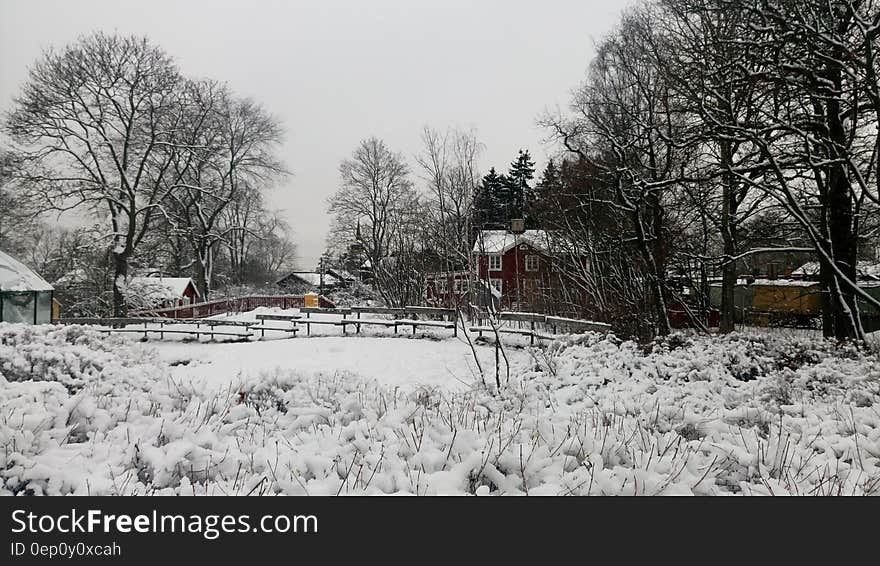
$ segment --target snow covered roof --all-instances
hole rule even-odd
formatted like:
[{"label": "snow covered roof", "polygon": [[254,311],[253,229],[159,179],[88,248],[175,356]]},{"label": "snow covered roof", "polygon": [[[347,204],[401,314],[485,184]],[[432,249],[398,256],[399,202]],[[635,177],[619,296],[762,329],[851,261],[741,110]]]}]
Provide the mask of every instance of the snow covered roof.
[{"label": "snow covered roof", "polygon": [[800,267],[796,269],[792,272],[792,275],[797,276],[805,276],[818,275],[820,268],[819,262],[807,262]]},{"label": "snow covered roof", "polygon": [[[754,285],[761,286],[790,286],[808,287],[820,284],[816,281],[795,279],[754,279],[739,277],[736,282],[736,286],[750,286]],[[722,282],[720,280],[710,282],[709,287],[719,289],[723,286]]]},{"label": "snow covered roof", "polygon": [[[291,277],[295,277],[311,285],[316,287],[320,286],[320,274],[315,272],[291,272],[280,280],[283,281]],[[335,277],[325,272],[324,279],[324,284],[330,286],[335,285],[339,282]]]},{"label": "snow covered roof", "polygon": [[[866,261],[859,261],[857,264],[857,275],[859,278],[872,279],[880,279],[880,264]],[[814,261],[806,263],[792,272],[792,276],[818,276],[820,272],[820,263]]]},{"label": "snow covered roof", "polygon": [[767,279],[755,279],[752,285],[757,286],[781,286],[804,287],[808,287],[818,285],[818,282],[814,281],[783,279],[777,279],[773,280]]},{"label": "snow covered roof", "polygon": [[505,253],[516,245],[525,243],[536,249],[543,251],[549,251],[549,245],[550,241],[549,234],[543,230],[527,230],[520,234],[516,235],[506,230],[482,230],[478,236],[473,247],[473,252],[478,253],[490,253],[494,254]]},{"label": "snow covered roof", "polygon": [[356,279],[354,276],[347,271],[343,269],[335,268],[328,268],[326,272],[339,279],[352,281]]},{"label": "snow covered roof", "polygon": [[[162,286],[167,288],[176,296],[182,297],[188,285],[192,282],[191,278],[185,277],[133,277],[131,283],[135,285],[152,286]],[[196,296],[199,293],[193,284],[193,288],[196,292]]]},{"label": "snow covered roof", "polygon": [[0,290],[5,291],[52,291],[53,287],[41,277],[32,270],[17,260],[0,250]]}]

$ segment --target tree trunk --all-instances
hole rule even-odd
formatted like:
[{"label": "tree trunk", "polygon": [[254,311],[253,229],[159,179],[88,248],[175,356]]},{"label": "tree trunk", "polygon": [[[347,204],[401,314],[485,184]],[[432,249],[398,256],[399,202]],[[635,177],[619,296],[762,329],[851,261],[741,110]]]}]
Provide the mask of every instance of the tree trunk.
[{"label": "tree trunk", "polygon": [[[725,263],[722,270],[721,307],[719,329],[721,333],[729,333],[735,330],[736,313],[735,296],[735,289],[737,278],[736,262]],[[728,241],[724,241],[724,251],[725,255],[735,255],[735,249],[730,246]]]},{"label": "tree trunk", "polygon": [[[829,210],[828,219],[832,258],[837,268],[851,281],[856,282],[857,276],[857,244],[853,228],[853,218],[852,203],[849,182],[841,167],[835,167],[829,178]],[[823,279],[826,283],[825,289],[828,294],[828,305],[831,309],[830,316],[822,321],[831,324],[831,329],[825,329],[825,334],[833,336],[838,339],[860,339],[861,335],[856,297],[854,292],[832,269],[829,264],[821,267],[829,272]]]},{"label": "tree trunk", "polygon": [[197,251],[198,257],[194,264],[195,268],[193,280],[202,301],[208,300],[209,290],[207,279],[206,267],[201,255]]},{"label": "tree trunk", "polygon": [[[828,168],[826,201],[828,234],[830,242],[830,255],[836,266],[845,277],[855,283],[857,276],[857,236],[854,231],[853,205],[850,181],[842,164],[838,160]],[[855,291],[837,275],[826,261],[822,261],[821,270],[827,273],[822,277],[828,297],[826,304],[831,310],[830,315],[823,318],[823,324],[831,324],[831,328],[824,328],[824,333],[839,339],[863,339],[864,335],[860,324]],[[840,100],[830,96],[826,104],[826,117],[831,143],[828,147],[831,159],[840,160],[841,148],[847,148],[847,135],[842,122]],[[841,70],[837,64],[828,71],[828,77],[839,89],[842,83]]]},{"label": "tree trunk", "polygon": [[120,283],[124,284],[128,276],[128,262],[129,254],[125,252],[119,253],[114,251],[112,254],[114,269],[113,300],[113,317],[125,317],[127,314],[127,308],[125,298],[120,288]]},{"label": "tree trunk", "polygon": [[720,324],[720,333],[731,333],[735,328],[735,289],[737,277],[737,267],[736,262],[729,259],[737,255],[737,228],[735,219],[737,210],[736,196],[734,190],[732,176],[729,169],[732,160],[730,142],[724,141],[721,145],[721,157],[723,166],[728,169],[724,176],[722,200],[721,231],[725,261],[722,265],[722,278]]},{"label": "tree trunk", "polygon": [[657,206],[653,206],[652,211],[654,234],[654,244],[649,243],[641,210],[637,208],[633,212],[639,249],[649,271],[650,282],[657,318],[657,332],[662,336],[670,334],[672,330],[668,314],[665,286],[665,255],[661,232],[662,228],[660,215],[658,215]]}]

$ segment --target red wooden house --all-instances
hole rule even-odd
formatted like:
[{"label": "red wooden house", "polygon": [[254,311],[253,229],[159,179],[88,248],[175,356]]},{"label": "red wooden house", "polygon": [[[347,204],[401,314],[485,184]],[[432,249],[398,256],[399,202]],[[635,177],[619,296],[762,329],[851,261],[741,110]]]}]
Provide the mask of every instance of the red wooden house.
[{"label": "red wooden house", "polygon": [[501,308],[519,310],[536,310],[548,295],[551,288],[552,255],[549,234],[542,230],[528,230],[518,234],[503,230],[487,230],[480,233],[472,248],[479,279],[486,281],[500,294]]},{"label": "red wooden house", "polygon": [[480,232],[473,246],[474,274],[467,271],[436,274],[428,279],[427,296],[429,302],[450,305],[460,305],[467,300],[483,305],[492,302],[504,309],[543,311],[551,286],[552,258],[548,233],[541,230],[528,230],[517,234],[504,230],[488,230]]}]

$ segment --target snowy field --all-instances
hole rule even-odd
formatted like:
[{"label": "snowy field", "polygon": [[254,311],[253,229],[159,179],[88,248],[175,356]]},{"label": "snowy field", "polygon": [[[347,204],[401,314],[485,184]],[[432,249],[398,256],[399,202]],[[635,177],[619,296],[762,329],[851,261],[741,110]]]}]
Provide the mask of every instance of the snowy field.
[{"label": "snowy field", "polygon": [[341,338],[338,328],[327,327],[326,336],[233,343],[188,343],[178,340],[138,342],[136,337],[107,336],[85,327],[34,327],[0,324],[0,463],[4,492],[19,494],[552,494],[571,495],[602,494],[880,494],[880,361],[875,354],[807,337],[747,333],[718,338],[677,336],[646,346],[596,334],[581,335],[538,348],[510,344],[511,378],[497,391],[494,386],[494,349],[487,345],[476,347],[489,385],[483,387],[470,347],[449,332],[396,338],[382,331]]},{"label": "snowy field", "polygon": [[[291,339],[285,332],[267,330],[263,339],[241,342],[227,340],[222,344],[171,335],[162,340],[150,340],[149,346],[155,349],[162,360],[172,366],[171,374],[174,378],[194,383],[198,386],[216,389],[247,378],[293,370],[306,374],[321,373],[349,373],[390,388],[398,387],[409,390],[421,387],[438,387],[448,391],[467,390],[482,379],[472,351],[463,337],[453,339],[451,330],[422,328],[413,337],[408,327],[401,327],[397,335],[389,328],[363,326],[359,335],[351,327],[343,337],[340,327],[312,324],[310,337],[304,337],[305,321],[301,319],[299,336]],[[528,363],[533,358],[522,348],[529,340],[521,338],[510,338],[507,351],[512,367]],[[251,312],[211,318],[236,321],[253,320],[256,314],[298,314],[296,309],[259,308]],[[480,365],[484,368],[494,368],[494,348],[477,347]],[[312,315],[312,320],[339,320],[338,315]],[[175,325],[174,328],[195,329],[187,325]],[[273,325],[286,326],[284,322],[271,321]]]}]

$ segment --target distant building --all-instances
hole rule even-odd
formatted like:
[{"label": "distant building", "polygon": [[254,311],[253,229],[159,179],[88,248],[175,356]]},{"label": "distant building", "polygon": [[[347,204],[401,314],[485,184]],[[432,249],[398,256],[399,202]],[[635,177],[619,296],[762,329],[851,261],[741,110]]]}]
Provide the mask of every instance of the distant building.
[{"label": "distant building", "polygon": [[[276,285],[287,292],[293,294],[302,294],[310,292],[320,292],[321,288],[321,274],[314,272],[290,272],[276,282]],[[325,292],[335,288],[340,285],[340,281],[328,272],[323,275],[323,289]]]},{"label": "distant building", "polygon": [[426,296],[429,303],[460,305],[467,299],[479,305],[495,304],[505,309],[546,311],[553,292],[553,266],[554,254],[551,249],[551,238],[548,232],[541,230],[528,230],[517,234],[504,230],[486,230],[479,233],[472,248],[474,272],[462,271],[437,273],[428,277]]},{"label": "distant building", "polygon": [[337,280],[338,284],[341,286],[346,287],[357,281],[357,278],[349,272],[340,268],[327,268],[326,271],[325,276],[328,274]]},{"label": "distant building", "polygon": [[0,250],[0,321],[5,322],[35,324],[41,324],[50,323],[53,317],[53,287],[35,272],[17,260]]},{"label": "distant building", "polygon": [[492,305],[496,308],[500,308],[501,302],[501,292],[492,286],[486,281],[477,280],[470,271],[457,271],[455,272],[439,272],[428,275],[426,279],[426,300],[429,305],[449,307],[462,307],[472,303],[478,306],[487,306]]},{"label": "distant building", "polygon": [[[880,262],[872,261],[858,261],[856,267],[858,281],[880,281]],[[816,261],[812,261],[803,264],[792,272],[792,278],[796,279],[811,280],[818,280],[820,273],[820,264]]]},{"label": "distant building", "polygon": [[[753,249],[750,253],[736,262],[736,271],[739,276],[748,276],[758,279],[784,279],[792,277],[794,272],[799,266],[808,261],[814,256],[811,252],[797,251],[785,251],[783,242],[763,241],[757,248],[766,248],[765,251],[757,251]],[[781,248],[775,251],[773,247]]]},{"label": "distant building", "polygon": [[552,293],[552,281],[551,276],[553,257],[549,232],[541,230],[527,230],[519,234],[503,230],[488,230],[480,232],[473,246],[474,261],[478,279],[486,282],[499,293],[502,308],[518,310],[537,310]]},{"label": "distant building", "polygon": [[155,308],[181,306],[199,302],[200,296],[191,277],[171,277],[151,276],[149,277],[132,277],[128,285],[127,301],[131,304],[143,303],[140,307]]}]

